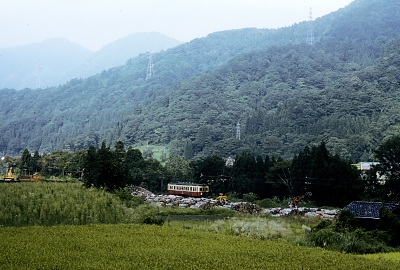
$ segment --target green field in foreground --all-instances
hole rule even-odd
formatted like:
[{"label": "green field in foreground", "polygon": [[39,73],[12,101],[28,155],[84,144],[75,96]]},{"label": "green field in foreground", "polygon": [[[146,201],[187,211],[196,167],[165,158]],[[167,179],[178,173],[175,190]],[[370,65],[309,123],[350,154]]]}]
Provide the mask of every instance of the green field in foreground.
[{"label": "green field in foreground", "polygon": [[56,226],[4,227],[0,228],[0,269],[386,269],[400,269],[400,263],[391,260],[375,259],[353,255],[326,251],[321,249],[292,246],[284,241],[266,241],[185,229],[172,228],[167,226],[121,224],[123,225],[98,225]]},{"label": "green field in foreground", "polygon": [[380,253],[372,254],[360,255],[365,258],[370,258],[382,260],[388,260],[400,263],[400,252],[391,252],[389,253]]}]

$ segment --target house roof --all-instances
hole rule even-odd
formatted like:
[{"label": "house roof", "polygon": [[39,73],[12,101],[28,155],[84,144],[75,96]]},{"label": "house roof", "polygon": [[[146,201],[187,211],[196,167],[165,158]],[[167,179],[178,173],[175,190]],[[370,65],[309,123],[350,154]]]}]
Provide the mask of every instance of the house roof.
[{"label": "house roof", "polygon": [[361,201],[354,201],[343,208],[346,209],[353,213],[357,218],[361,218],[380,219],[380,212],[382,208],[383,207],[387,208],[390,212],[400,207],[398,204],[392,203],[373,202]]}]

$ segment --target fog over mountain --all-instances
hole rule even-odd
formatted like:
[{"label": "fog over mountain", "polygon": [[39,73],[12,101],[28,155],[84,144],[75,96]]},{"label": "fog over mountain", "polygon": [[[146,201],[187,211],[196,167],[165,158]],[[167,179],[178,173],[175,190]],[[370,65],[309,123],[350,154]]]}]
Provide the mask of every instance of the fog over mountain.
[{"label": "fog over mountain", "polygon": [[60,85],[74,78],[85,78],[100,72],[109,68],[125,64],[127,60],[142,53],[151,52],[155,53],[181,44],[181,42],[158,33],[135,33],[115,41],[105,46],[95,53],[82,46],[62,38],[57,38],[46,40],[42,42],[24,46],[20,46],[0,49],[0,88],[13,88],[19,90],[25,88],[43,88]]}]

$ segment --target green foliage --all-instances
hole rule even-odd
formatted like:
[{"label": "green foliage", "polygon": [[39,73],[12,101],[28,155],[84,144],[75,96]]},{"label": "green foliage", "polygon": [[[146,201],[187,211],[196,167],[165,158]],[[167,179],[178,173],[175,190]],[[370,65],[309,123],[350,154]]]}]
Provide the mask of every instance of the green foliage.
[{"label": "green foliage", "polygon": [[400,221],[392,214],[389,211],[383,210],[382,217],[381,219],[374,228],[367,230],[363,228],[363,220],[357,220],[353,214],[347,210],[343,210],[339,216],[338,220],[334,222],[326,220],[322,221],[317,225],[313,227],[310,233],[306,236],[305,240],[300,242],[306,245],[326,248],[330,250],[343,251],[349,253],[363,254],[370,253],[386,252],[395,251],[394,247],[399,247],[399,236],[398,232]]},{"label": "green foliage", "polygon": [[162,212],[159,206],[157,206],[150,204],[142,204],[135,209],[134,218],[134,219],[137,223],[144,224],[148,224],[163,225],[165,221],[165,217],[163,215],[162,217]]},{"label": "green foliage", "polygon": [[121,200],[109,193],[101,190],[91,188],[87,189],[80,183],[57,183],[35,182],[31,183],[0,184],[1,191],[0,202],[0,226],[15,226],[44,225],[48,226],[64,224],[69,225],[110,223],[131,222],[131,211],[122,204]]},{"label": "green foliage", "polygon": [[129,190],[128,188],[122,188],[114,190],[113,189],[113,194],[114,194],[119,197],[126,207],[133,208],[145,203],[145,199],[143,197],[133,196],[132,195]]},{"label": "green foliage", "polygon": [[370,258],[380,260],[387,260],[395,262],[400,262],[400,257],[398,252],[391,252],[387,253],[381,253],[371,254],[363,255],[364,258]]},{"label": "green foliage", "polygon": [[[263,208],[270,208],[281,207],[281,202],[278,200],[276,199],[267,198],[257,201],[256,202],[257,205]],[[286,203],[285,208],[287,205]]]},{"label": "green foliage", "polygon": [[[262,208],[275,208],[279,207],[286,208],[288,207],[288,204],[291,199],[279,199],[278,197],[275,197],[271,198],[267,198],[260,200],[256,200],[255,203]],[[304,203],[300,202],[298,205],[299,207],[304,206],[306,206],[311,207],[309,206],[315,207],[312,205],[309,204],[311,203]]]},{"label": "green foliage", "polygon": [[350,161],[344,159],[337,155],[333,155],[328,151],[324,142],[312,147],[307,147],[297,155],[295,155],[292,161],[290,171],[293,179],[291,184],[296,194],[302,194],[306,192],[312,192],[312,199],[319,205],[332,205],[345,206],[350,202],[357,199],[362,190],[362,184],[359,180],[359,171],[352,165]]},{"label": "green foliage", "polygon": [[306,269],[380,269],[384,270],[399,269],[400,264],[395,261],[376,259],[304,247],[294,246],[284,241],[264,241],[255,239],[183,229],[171,228],[164,226],[140,225],[90,225],[88,226],[70,226],[7,228],[0,228],[0,237],[2,241],[2,248],[7,251],[0,254],[0,261],[3,269],[22,269],[28,266],[32,269],[138,269],[290,269],[294,267]]},{"label": "green foliage", "polygon": [[[370,173],[370,177],[371,183],[378,187],[380,194],[375,194],[376,197],[380,197],[382,200],[389,201],[396,201],[400,199],[400,176],[400,135],[397,134],[387,139],[381,143],[375,152],[375,156],[379,164],[375,165],[373,169]],[[383,176],[385,179],[384,186],[381,182]]]},{"label": "green foliage", "polygon": [[376,238],[375,236],[368,232],[366,232],[361,229],[357,229],[353,231],[343,232],[338,232],[331,228],[325,228],[311,233],[307,235],[306,239],[306,243],[310,243],[312,246],[321,247],[331,250],[339,251],[343,251],[349,253],[360,254],[373,253],[394,251],[394,249],[389,247],[382,241]]},{"label": "green foliage", "polygon": [[[335,225],[336,230],[343,231],[353,230],[358,227],[359,227],[358,221],[357,220],[353,213],[346,209],[343,209],[340,214],[336,224]],[[325,227],[320,227],[320,226],[315,228],[316,230],[324,228]]]},{"label": "green foliage", "polygon": [[105,141],[99,149],[91,145],[83,158],[84,162],[84,168],[83,181],[87,187],[93,186],[99,188],[106,188],[111,190],[120,189],[130,185],[142,186],[153,191],[160,191],[163,178],[163,168],[160,162],[151,158],[146,160],[143,157],[141,152],[137,149],[133,149],[130,147],[126,152],[123,142],[119,141],[115,144],[115,149],[106,146]]},{"label": "green foliage", "polygon": [[196,209],[186,208],[176,208],[166,207],[161,209],[161,213],[164,217],[177,216],[211,216],[219,218],[226,217],[230,217],[235,215],[236,213],[235,211],[230,209],[219,207],[212,207],[208,209],[194,208]]},{"label": "green foliage", "polygon": [[381,237],[388,245],[398,247],[400,246],[400,219],[387,209],[388,208],[383,207],[380,214],[381,218],[377,226],[377,230],[379,230],[385,232],[381,236]]},{"label": "green foliage", "polygon": [[249,193],[243,194],[243,200],[250,203],[255,203],[255,202],[257,199],[257,195],[251,192]]},{"label": "green foliage", "polygon": [[165,165],[167,175],[172,182],[192,182],[193,177],[193,173],[191,165],[190,160],[187,159],[183,157],[175,156],[170,156],[167,161]]}]

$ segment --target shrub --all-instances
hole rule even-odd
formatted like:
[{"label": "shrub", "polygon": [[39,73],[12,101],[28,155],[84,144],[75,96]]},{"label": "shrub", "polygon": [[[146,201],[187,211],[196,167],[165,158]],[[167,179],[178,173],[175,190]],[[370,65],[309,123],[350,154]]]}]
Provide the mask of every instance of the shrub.
[{"label": "shrub", "polygon": [[250,193],[243,194],[243,200],[246,202],[255,203],[255,202],[257,199],[257,195],[253,193],[250,192]]},{"label": "shrub", "polygon": [[129,191],[127,188],[121,188],[114,190],[113,193],[120,198],[123,203],[124,203],[126,207],[133,208],[134,208],[142,204],[144,204],[145,199],[141,197],[133,196]]},{"label": "shrub", "polygon": [[25,183],[3,184],[0,199],[0,225],[5,226],[18,226],[41,225],[47,226],[64,224],[71,225],[130,222],[131,214],[131,210],[124,206],[119,198],[105,191],[92,188],[87,189],[79,183],[58,183],[38,182],[36,183]]},{"label": "shrub", "polygon": [[355,231],[341,232],[335,231],[332,227],[328,227],[323,229],[312,232],[306,236],[306,241],[309,246],[323,247],[329,250],[342,251],[349,253],[362,254],[394,251],[394,249],[387,246],[384,242],[379,240],[372,234],[361,229],[353,230]]},{"label": "shrub", "polygon": [[[306,236],[304,244],[311,246],[322,247],[330,250],[343,251],[349,253],[363,254],[372,253],[393,251],[395,249],[389,246],[393,237],[392,226],[386,230],[370,230],[368,231],[363,228],[361,228],[358,221],[351,212],[344,210],[339,216],[337,223],[327,220],[321,221],[319,224],[312,228],[311,232]],[[389,223],[384,217],[382,223],[387,224]],[[398,221],[394,220],[392,221],[395,223]],[[387,225],[381,225],[384,227]]]},{"label": "shrub", "polygon": [[[263,208],[271,208],[280,207],[282,206],[282,202],[276,199],[273,199],[267,198],[265,199],[256,201],[256,204]],[[287,207],[287,202],[286,205]]]},{"label": "shrub", "polygon": [[142,204],[135,209],[134,214],[134,219],[137,223],[144,224],[148,224],[163,225],[165,221],[165,217],[162,214],[160,207],[152,204]]}]

